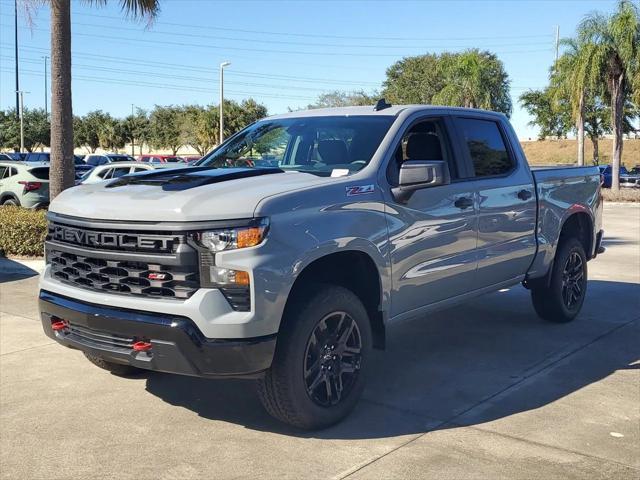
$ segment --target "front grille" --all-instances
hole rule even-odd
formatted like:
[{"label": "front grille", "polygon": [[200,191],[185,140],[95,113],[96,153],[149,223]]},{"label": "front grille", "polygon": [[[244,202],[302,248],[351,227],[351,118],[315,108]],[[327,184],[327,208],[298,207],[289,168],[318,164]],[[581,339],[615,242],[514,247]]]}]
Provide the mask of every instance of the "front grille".
[{"label": "front grille", "polygon": [[111,292],[156,297],[163,297],[181,299],[189,298],[198,288],[198,272],[181,269],[184,267],[175,267],[139,261],[132,261],[110,260],[93,256],[86,256],[57,250],[52,248],[48,250],[48,260],[51,264],[51,270],[52,276],[66,283],[85,288],[105,292]]},{"label": "front grille", "polygon": [[136,339],[124,336],[95,330],[90,328],[69,323],[68,331],[67,335],[79,342],[89,346],[93,346],[97,348],[106,348],[112,350],[119,350],[127,353],[131,352],[132,346]]},{"label": "front grille", "polygon": [[178,247],[186,242],[186,237],[184,233],[171,233],[136,231],[121,231],[90,228],[80,228],[54,222],[49,222],[47,239],[73,246],[93,249],[129,252],[168,253],[174,253]]}]

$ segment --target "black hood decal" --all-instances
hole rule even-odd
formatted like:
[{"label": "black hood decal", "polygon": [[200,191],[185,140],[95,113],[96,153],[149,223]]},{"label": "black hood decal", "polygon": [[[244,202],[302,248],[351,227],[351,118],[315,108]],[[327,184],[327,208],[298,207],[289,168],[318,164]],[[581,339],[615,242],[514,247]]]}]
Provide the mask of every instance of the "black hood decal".
[{"label": "black hood decal", "polygon": [[164,191],[181,191],[206,185],[233,180],[285,172],[278,168],[223,168],[201,167],[186,167],[169,170],[154,170],[140,174],[124,176],[107,184],[105,188],[114,188],[129,185],[152,185],[161,187]]}]

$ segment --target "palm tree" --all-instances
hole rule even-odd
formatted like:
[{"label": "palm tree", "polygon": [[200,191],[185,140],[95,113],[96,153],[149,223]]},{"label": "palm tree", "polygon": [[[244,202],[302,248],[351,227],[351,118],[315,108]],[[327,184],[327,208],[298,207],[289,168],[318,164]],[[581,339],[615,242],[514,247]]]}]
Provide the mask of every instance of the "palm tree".
[{"label": "palm tree", "polygon": [[492,53],[475,49],[471,49],[460,53],[441,56],[441,67],[445,86],[433,96],[433,104],[449,105],[500,111],[509,116],[512,110],[511,98],[509,94],[509,80],[501,61]]},{"label": "palm tree", "polygon": [[587,84],[588,72],[580,66],[581,46],[575,39],[563,39],[562,44],[566,47],[565,51],[556,63],[552,72],[551,79],[552,91],[556,101],[566,98],[570,98],[572,118],[574,121],[577,134],[577,164],[581,166],[584,165],[585,115],[585,105],[587,93]]},{"label": "palm tree", "polygon": [[623,146],[624,112],[625,103],[632,96],[632,82],[637,79],[640,62],[640,20],[637,8],[630,0],[620,0],[617,11],[610,16],[594,13],[585,17],[578,27],[578,42],[584,45],[579,60],[580,68],[587,72],[588,87],[598,90],[604,87],[611,104],[611,116],[614,139],[613,143],[612,180],[612,190],[619,190],[619,175]]},{"label": "palm tree", "polygon": [[[65,189],[74,185],[73,136],[73,124],[71,82],[71,0],[49,0],[51,11],[51,158],[50,181],[50,200],[54,198]],[[120,6],[127,16],[138,18],[146,18],[149,22],[159,13],[159,0],[119,0]],[[93,4],[98,6],[107,4],[107,0],[86,0],[86,3]]]}]

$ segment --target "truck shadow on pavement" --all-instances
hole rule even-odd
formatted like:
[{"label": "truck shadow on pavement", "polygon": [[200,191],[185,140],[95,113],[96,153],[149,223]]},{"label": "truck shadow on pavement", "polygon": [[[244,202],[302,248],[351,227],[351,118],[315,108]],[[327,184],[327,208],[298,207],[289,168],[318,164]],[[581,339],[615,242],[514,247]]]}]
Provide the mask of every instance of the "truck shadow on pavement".
[{"label": "truck shadow on pavement", "polygon": [[[211,380],[151,373],[145,375],[147,390],[170,404],[190,409],[205,418],[239,424],[247,428],[293,436],[332,439],[385,438],[465,425],[475,425],[542,407],[564,397],[621,369],[639,368],[640,348],[636,341],[640,334],[640,284],[596,280],[588,283],[589,292],[582,314],[571,324],[550,324],[539,319],[531,306],[528,293],[521,287],[483,297],[469,304],[431,315],[428,319],[409,322],[388,328],[388,350],[374,352],[369,381],[362,400],[351,415],[339,425],[317,432],[303,432],[288,427],[271,418],[263,409],[256,395],[254,382],[246,380]],[[624,335],[614,335],[620,329],[631,330]]]},{"label": "truck shadow on pavement", "polygon": [[38,275],[40,273],[25,265],[16,261],[0,255],[0,283],[20,280]]}]

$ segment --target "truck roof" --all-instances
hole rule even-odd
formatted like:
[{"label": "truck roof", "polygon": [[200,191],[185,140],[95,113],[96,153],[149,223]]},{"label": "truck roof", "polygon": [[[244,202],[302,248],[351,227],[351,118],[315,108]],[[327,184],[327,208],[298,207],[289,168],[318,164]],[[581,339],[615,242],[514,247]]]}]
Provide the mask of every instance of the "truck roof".
[{"label": "truck roof", "polygon": [[413,104],[415,105],[392,105],[383,109],[375,110],[373,106],[354,106],[311,109],[289,112],[268,117],[269,119],[311,117],[326,116],[398,116],[401,112],[408,111],[413,112],[438,110],[453,113],[475,112],[488,115],[504,117],[502,113],[478,109],[446,106]]}]

